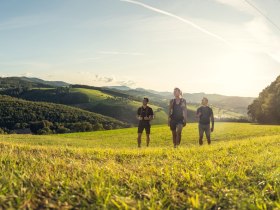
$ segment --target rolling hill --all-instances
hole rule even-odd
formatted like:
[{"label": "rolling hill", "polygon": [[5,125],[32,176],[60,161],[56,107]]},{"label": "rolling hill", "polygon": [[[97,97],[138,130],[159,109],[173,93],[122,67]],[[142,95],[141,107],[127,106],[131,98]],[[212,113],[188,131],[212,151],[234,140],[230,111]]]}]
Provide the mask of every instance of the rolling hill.
[{"label": "rolling hill", "polygon": [[26,88],[30,88],[41,87],[41,88],[48,87],[60,87],[69,86],[69,84],[61,81],[47,81],[40,79],[36,78],[22,77],[0,77],[0,89],[15,88],[22,88],[22,89]]},{"label": "rolling hill", "polygon": [[56,132],[63,133],[68,132],[87,131],[109,129],[127,127],[128,125],[124,123],[109,117],[107,117],[80,109],[69,106],[57,104],[42,102],[33,102],[15,98],[8,96],[0,95],[0,127],[2,131],[8,131],[6,132],[16,131],[20,129],[30,129],[34,133],[42,134],[46,134]]},{"label": "rolling hill", "polygon": [[[102,87],[98,87],[83,85],[69,85],[68,83],[60,82],[50,82],[35,78],[17,77],[11,78],[2,78],[2,89],[1,94],[9,95],[27,100],[34,101],[50,102],[60,104],[68,105],[96,113],[102,114],[130,124],[137,124],[137,121],[135,117],[137,108],[141,106],[142,97],[149,97],[151,103],[151,107],[154,109],[156,117],[152,124],[165,124],[167,120],[167,113],[169,100],[172,98],[172,94],[167,92],[160,92],[138,88],[136,89],[131,89],[124,86]],[[240,119],[244,120],[246,116],[244,113],[248,102],[252,98],[234,97],[230,97],[218,95],[196,94],[184,94],[188,102],[188,121],[192,122],[196,121],[195,112],[202,97],[206,96],[210,99],[217,120],[235,121]]]},{"label": "rolling hill", "polygon": [[[142,105],[141,100],[135,97],[133,98],[128,95],[110,90],[92,87],[74,85],[70,88],[34,88],[22,91],[20,94],[13,94],[13,91],[7,90],[2,92],[3,94],[7,94],[14,97],[18,97],[26,100],[33,101],[49,102],[68,105],[72,106],[92,112],[97,113],[118,119],[118,120],[132,124],[137,124],[136,114],[136,110]],[[166,123],[168,117],[164,108],[154,105],[150,105],[154,110],[156,117],[152,124],[159,124]]]}]

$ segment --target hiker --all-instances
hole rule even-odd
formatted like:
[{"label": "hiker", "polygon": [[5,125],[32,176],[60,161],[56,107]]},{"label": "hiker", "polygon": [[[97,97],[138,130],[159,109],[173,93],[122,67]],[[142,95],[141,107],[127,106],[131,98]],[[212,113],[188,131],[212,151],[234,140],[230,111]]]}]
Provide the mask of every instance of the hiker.
[{"label": "hiker", "polygon": [[169,114],[168,125],[169,125],[172,132],[172,135],[174,147],[175,149],[181,142],[181,135],[183,127],[186,126],[187,114],[186,100],[182,98],[182,92],[179,88],[175,88],[174,90],[174,94],[175,98],[170,101],[169,110]]},{"label": "hiker", "polygon": [[[197,109],[197,113],[196,114],[199,119],[199,144],[202,145],[203,145],[203,138],[204,132],[205,132],[208,144],[210,145],[211,143],[210,133],[214,131],[214,118],[213,111],[208,105],[208,99],[204,97],[202,100],[202,106]],[[211,122],[211,129],[210,126],[210,120]]]},{"label": "hiker", "polygon": [[137,119],[139,120],[138,129],[138,145],[139,149],[141,146],[141,140],[142,134],[145,128],[146,136],[146,144],[148,148],[150,141],[150,130],[151,126],[150,121],[154,119],[154,114],[152,108],[148,106],[149,99],[148,98],[144,98],[143,101],[143,105],[138,109],[137,114]]}]

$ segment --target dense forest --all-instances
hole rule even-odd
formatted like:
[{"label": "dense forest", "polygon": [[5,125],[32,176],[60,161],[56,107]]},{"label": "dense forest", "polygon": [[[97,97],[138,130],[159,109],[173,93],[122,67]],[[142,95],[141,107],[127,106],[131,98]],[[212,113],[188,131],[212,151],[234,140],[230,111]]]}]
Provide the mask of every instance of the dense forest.
[{"label": "dense forest", "polygon": [[259,123],[272,124],[280,124],[280,76],[278,76],[278,78],[273,82],[260,93],[258,98],[254,100],[252,104],[248,106],[248,114],[251,118],[254,121]]},{"label": "dense forest", "polygon": [[128,125],[124,123],[114,119],[90,112],[76,108],[58,104],[39,102],[33,102],[15,98],[8,96],[0,95],[0,123],[1,133],[6,132],[10,133],[19,130],[30,129],[33,133],[38,134],[59,133],[74,132],[115,129],[116,128],[128,127]]}]

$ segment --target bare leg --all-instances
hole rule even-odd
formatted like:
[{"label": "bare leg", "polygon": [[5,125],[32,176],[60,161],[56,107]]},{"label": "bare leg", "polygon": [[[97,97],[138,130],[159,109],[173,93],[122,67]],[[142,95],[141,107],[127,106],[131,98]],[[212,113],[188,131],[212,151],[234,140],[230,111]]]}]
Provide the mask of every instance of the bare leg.
[{"label": "bare leg", "polygon": [[181,141],[181,137],[183,126],[182,124],[178,124],[177,126],[176,133],[176,145],[180,145]]},{"label": "bare leg", "polygon": [[206,131],[205,131],[208,144],[209,146],[211,144],[211,140],[210,136],[211,132],[210,127],[211,126],[207,127]]},{"label": "bare leg", "polygon": [[201,125],[199,125],[199,145],[203,145],[203,139],[204,131]]},{"label": "bare leg", "polygon": [[200,136],[199,139],[199,145],[203,145],[203,136]]},{"label": "bare leg", "polygon": [[138,144],[139,149],[141,146],[141,139],[142,133],[138,133],[138,140],[137,138]]},{"label": "bare leg", "polygon": [[209,146],[211,143],[210,132],[209,135],[206,131],[206,136],[208,144]]},{"label": "bare leg", "polygon": [[178,146],[176,144],[176,130],[172,130],[172,134],[174,147]]},{"label": "bare leg", "polygon": [[147,148],[149,146],[150,140],[150,135],[148,134],[146,134],[146,138]]}]

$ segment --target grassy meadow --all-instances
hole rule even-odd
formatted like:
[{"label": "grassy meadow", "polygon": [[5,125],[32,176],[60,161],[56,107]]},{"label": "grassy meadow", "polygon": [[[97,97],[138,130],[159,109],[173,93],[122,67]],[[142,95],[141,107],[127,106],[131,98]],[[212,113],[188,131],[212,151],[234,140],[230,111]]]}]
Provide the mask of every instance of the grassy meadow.
[{"label": "grassy meadow", "polygon": [[235,123],[216,123],[211,145],[198,146],[197,133],[197,124],[188,124],[183,132],[182,145],[178,148],[173,150],[170,131],[167,126],[153,126],[150,148],[145,148],[145,137],[141,149],[136,148],[136,128],[123,129],[117,130],[42,136],[26,135],[0,135],[1,160],[0,179],[0,208],[27,209],[280,209],[280,126],[269,126]]}]

